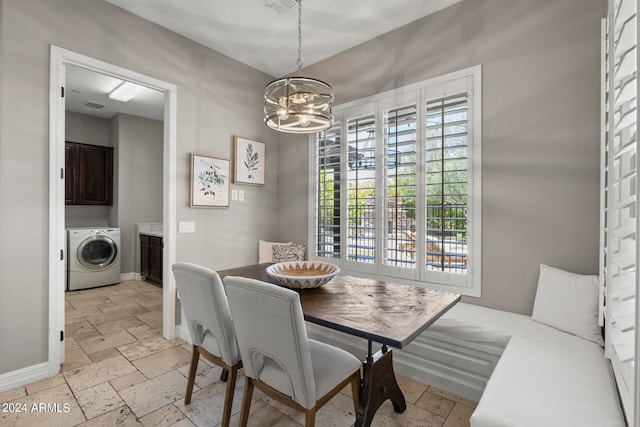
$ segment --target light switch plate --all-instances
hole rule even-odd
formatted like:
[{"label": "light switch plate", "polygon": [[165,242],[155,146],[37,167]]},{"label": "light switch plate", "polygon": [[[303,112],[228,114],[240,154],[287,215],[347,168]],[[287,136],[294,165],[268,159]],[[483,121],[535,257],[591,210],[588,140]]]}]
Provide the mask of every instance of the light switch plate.
[{"label": "light switch plate", "polygon": [[236,200],[238,199],[238,190],[234,189],[232,189],[231,192],[231,199],[235,201]]},{"label": "light switch plate", "polygon": [[195,223],[193,222],[179,222],[179,228],[178,232],[181,233],[194,233],[195,231]]},{"label": "light switch plate", "polygon": [[239,201],[244,201],[244,190],[240,190],[239,189],[238,194]]}]

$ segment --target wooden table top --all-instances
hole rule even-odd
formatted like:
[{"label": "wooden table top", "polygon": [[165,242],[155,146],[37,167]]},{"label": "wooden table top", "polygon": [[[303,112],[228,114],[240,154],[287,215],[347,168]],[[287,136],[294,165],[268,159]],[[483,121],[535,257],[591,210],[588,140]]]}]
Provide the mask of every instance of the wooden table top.
[{"label": "wooden table top", "polygon": [[[366,339],[397,348],[403,348],[448,310],[460,301],[460,295],[446,292],[405,285],[355,277],[339,274],[328,283],[318,288],[298,290],[305,319],[310,322]],[[227,276],[237,276],[255,279],[270,283],[277,284],[265,270],[272,263],[266,263],[220,271],[217,272],[223,278]]]}]

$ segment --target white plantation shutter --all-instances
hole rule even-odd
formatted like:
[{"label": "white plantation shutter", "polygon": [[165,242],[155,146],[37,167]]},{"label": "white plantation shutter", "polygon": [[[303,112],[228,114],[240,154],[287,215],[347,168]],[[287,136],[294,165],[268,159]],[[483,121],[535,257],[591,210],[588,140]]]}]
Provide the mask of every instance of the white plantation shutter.
[{"label": "white plantation shutter", "polygon": [[314,207],[314,222],[315,226],[314,237],[315,254],[320,258],[340,259],[341,241],[340,237],[341,220],[340,216],[341,202],[341,159],[340,126],[335,126],[318,134],[317,154],[317,170],[314,185],[317,198]]},{"label": "white plantation shutter", "polygon": [[609,153],[608,135],[609,121],[609,97],[608,84],[609,86],[608,73],[609,66],[608,57],[608,42],[607,19],[603,17],[601,27],[601,131],[600,140],[601,144],[600,157],[600,240],[599,263],[599,283],[600,287],[599,296],[599,310],[598,317],[600,326],[604,326],[605,316],[605,305],[607,290],[607,269],[608,263],[607,259],[608,229],[608,197],[609,167],[608,163]]},{"label": "white plantation shutter", "polygon": [[384,228],[384,264],[388,265],[415,269],[417,256],[416,235],[417,159],[417,110],[416,105],[390,109],[384,113],[384,160],[383,173],[385,193],[383,214],[385,215]]},{"label": "white plantation shutter", "polygon": [[376,216],[376,188],[375,181],[376,159],[376,124],[374,115],[363,116],[347,119],[347,144],[349,156],[348,160],[347,183],[347,203],[348,203],[346,223],[348,241],[346,250],[347,260],[359,263],[373,264],[375,260]]},{"label": "white plantation shutter", "polygon": [[602,151],[606,163],[603,167],[602,217],[604,254],[601,263],[604,273],[604,283],[606,298],[604,314],[605,320],[605,354],[610,357],[627,420],[634,426],[638,423],[638,396],[636,392],[639,382],[636,361],[638,354],[637,325],[638,301],[638,221],[637,124],[637,50],[636,0],[611,0],[609,4],[607,32],[604,36],[603,61],[606,65],[603,71],[603,109],[602,118],[605,128],[602,135],[604,144]]},{"label": "white plantation shutter", "polygon": [[427,101],[425,158],[426,170],[426,196],[425,211],[427,232],[425,237],[426,257],[422,258],[427,269],[452,273],[465,274],[467,266],[466,260],[468,251],[467,247],[468,169],[468,147],[467,116],[468,112],[467,93],[463,93]]},{"label": "white plantation shutter", "polygon": [[315,243],[309,257],[335,263],[345,271],[375,278],[388,279],[480,297],[481,268],[479,255],[481,248],[481,120],[480,65],[334,108],[337,126],[316,135],[311,154],[312,173],[311,178],[310,218],[315,226],[308,239]]}]

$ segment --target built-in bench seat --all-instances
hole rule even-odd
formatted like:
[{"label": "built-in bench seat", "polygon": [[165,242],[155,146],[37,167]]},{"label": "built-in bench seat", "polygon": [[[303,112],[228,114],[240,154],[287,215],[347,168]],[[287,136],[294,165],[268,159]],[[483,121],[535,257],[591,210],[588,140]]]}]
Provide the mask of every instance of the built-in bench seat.
[{"label": "built-in bench seat", "polygon": [[[542,324],[527,316],[459,302],[404,349],[394,351],[394,367],[397,372],[478,402],[471,420],[471,427],[525,427],[529,426],[588,427],[621,427],[625,425],[610,363],[604,356],[603,348],[598,344]],[[366,342],[308,323],[309,335],[342,347],[363,358]]]},{"label": "built-in bench seat", "polygon": [[[598,276],[571,273],[541,264],[537,290],[532,317],[459,302],[404,348],[394,350],[394,368],[396,372],[478,402],[471,420],[471,427],[539,427],[544,426],[573,427],[623,427],[625,422],[610,362],[604,357],[602,336],[598,322]],[[333,331],[324,331],[316,324],[307,328],[313,338],[325,340],[359,355],[366,343]]]},{"label": "built-in bench seat", "polygon": [[[498,357],[471,420],[471,427],[580,426],[625,426],[610,363],[604,356],[602,347],[597,344],[534,321],[532,317],[461,303],[455,306],[427,330],[416,345],[432,342],[446,342],[451,344],[448,360],[442,360],[440,367],[444,373],[448,370],[461,372],[461,366],[469,361],[469,352],[476,358],[479,350]],[[407,362],[405,353],[410,355],[420,350],[410,347],[397,358],[401,365]],[[482,377],[484,373],[467,370],[465,375]],[[443,345],[439,345],[439,350],[432,348],[432,352],[441,353]]]}]

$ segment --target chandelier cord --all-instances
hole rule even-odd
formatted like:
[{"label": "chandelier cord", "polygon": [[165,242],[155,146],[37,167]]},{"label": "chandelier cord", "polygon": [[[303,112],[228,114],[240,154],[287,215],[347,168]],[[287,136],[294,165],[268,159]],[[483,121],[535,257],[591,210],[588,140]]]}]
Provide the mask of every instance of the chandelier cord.
[{"label": "chandelier cord", "polygon": [[298,71],[298,75],[301,75],[302,61],[302,37],[301,33],[302,29],[302,0],[298,0],[298,57],[297,61]]},{"label": "chandelier cord", "polygon": [[322,81],[302,76],[302,0],[292,0],[298,2],[298,56],[297,60],[298,76],[294,77],[284,77],[271,82],[265,87],[264,119],[265,123],[269,128],[286,133],[307,134],[321,132],[332,126],[334,120],[331,105],[334,99],[333,91],[330,85]]}]

